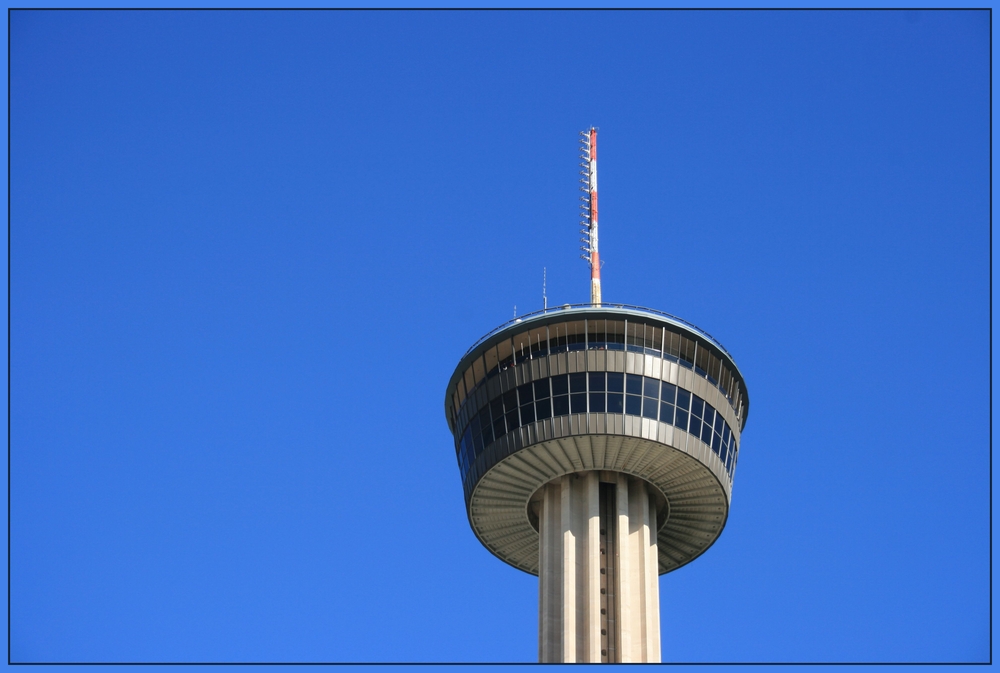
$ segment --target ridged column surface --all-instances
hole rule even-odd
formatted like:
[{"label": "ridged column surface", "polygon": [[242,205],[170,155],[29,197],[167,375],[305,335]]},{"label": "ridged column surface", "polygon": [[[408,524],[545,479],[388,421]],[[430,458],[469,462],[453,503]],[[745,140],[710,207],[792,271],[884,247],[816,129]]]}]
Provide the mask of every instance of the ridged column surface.
[{"label": "ridged column surface", "polygon": [[562,476],[542,487],[539,516],[539,662],[660,662],[660,646],[655,502],[644,481],[618,473],[590,471]]}]

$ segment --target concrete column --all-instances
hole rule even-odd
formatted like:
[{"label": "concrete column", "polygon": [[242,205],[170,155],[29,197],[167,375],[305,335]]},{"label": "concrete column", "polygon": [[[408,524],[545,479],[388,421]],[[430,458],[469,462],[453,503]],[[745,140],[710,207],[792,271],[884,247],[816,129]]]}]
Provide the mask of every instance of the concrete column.
[{"label": "concrete column", "polygon": [[[644,481],[616,473],[589,471],[563,476],[542,487],[539,513],[540,556],[539,573],[539,662],[660,662],[655,503]],[[614,602],[602,614],[601,603],[602,570],[608,587],[606,597]],[[610,520],[601,519],[602,495],[616,501],[607,503]],[[601,536],[605,533],[609,549],[601,549]],[[615,644],[609,649],[602,649],[602,635],[605,642]],[[601,482],[613,484],[614,488],[600,487]]]}]

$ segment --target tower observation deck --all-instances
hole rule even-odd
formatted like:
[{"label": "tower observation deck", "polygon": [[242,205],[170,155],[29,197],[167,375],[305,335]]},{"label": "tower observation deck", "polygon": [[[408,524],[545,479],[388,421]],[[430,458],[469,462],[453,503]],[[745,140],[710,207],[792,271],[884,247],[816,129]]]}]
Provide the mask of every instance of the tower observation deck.
[{"label": "tower observation deck", "polygon": [[718,341],[688,322],[660,311],[630,305],[601,303],[595,302],[541,310],[505,323],[478,340],[461,359],[446,387],[445,415],[454,437],[467,513],[473,531],[485,547],[506,563],[539,577],[539,660],[543,662],[660,662],[658,575],[677,569],[701,555],[721,534],[728,516],[740,439],[750,405],[745,382],[732,357]]}]

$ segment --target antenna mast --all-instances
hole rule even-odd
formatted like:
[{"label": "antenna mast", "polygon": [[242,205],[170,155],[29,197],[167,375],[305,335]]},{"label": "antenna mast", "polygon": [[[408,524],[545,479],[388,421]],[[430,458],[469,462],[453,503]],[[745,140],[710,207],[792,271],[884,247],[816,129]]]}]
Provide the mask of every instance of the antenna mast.
[{"label": "antenna mast", "polygon": [[543,267],[543,309],[547,309],[547,304],[546,283],[546,269],[547,268]]},{"label": "antenna mast", "polygon": [[589,130],[581,132],[580,148],[581,152],[581,190],[586,193],[581,198],[581,226],[583,259],[589,263],[591,271],[591,304],[601,305],[600,265],[598,239],[597,159],[597,129],[592,126]]}]

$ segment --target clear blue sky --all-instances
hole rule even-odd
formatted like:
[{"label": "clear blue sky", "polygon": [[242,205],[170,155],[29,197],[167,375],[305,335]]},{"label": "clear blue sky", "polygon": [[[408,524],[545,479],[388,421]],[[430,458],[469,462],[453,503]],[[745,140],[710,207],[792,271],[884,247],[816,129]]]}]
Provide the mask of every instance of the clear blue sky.
[{"label": "clear blue sky", "polygon": [[604,299],[653,307],[690,319],[725,343],[746,376],[752,400],[727,529],[705,556],[660,580],[664,659],[670,661],[983,661],[989,658],[989,460],[990,29],[988,12],[912,12],[406,13],[374,12],[14,13],[10,31],[11,431],[11,658],[20,661],[535,661],[537,654],[537,580],[491,557],[470,531],[443,402],[446,383],[467,345],[514,313],[540,309],[542,268],[547,266],[549,303],[585,302],[589,275],[577,252],[577,132],[599,126]]}]

